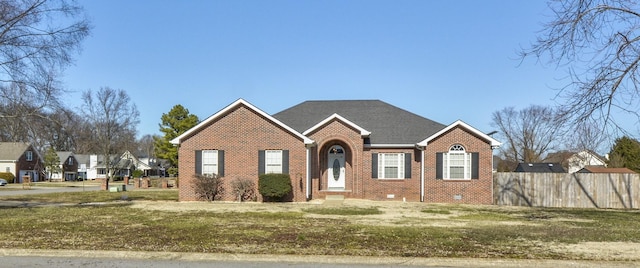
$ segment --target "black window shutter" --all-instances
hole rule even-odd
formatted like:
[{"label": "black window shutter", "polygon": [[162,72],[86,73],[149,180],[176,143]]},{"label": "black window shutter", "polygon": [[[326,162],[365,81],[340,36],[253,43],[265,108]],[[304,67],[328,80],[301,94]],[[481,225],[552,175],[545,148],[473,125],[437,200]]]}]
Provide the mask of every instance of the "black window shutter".
[{"label": "black window shutter", "polygon": [[479,179],[479,153],[475,152],[473,153],[471,153],[471,179]]},{"label": "black window shutter", "polygon": [[259,150],[259,154],[258,173],[260,175],[265,174],[265,151],[263,150]]},{"label": "black window shutter", "polygon": [[282,153],[282,173],[285,174],[289,174],[289,150],[283,150]]},{"label": "black window shutter", "polygon": [[377,179],[378,177],[378,154],[376,153],[372,153],[372,178]]},{"label": "black window shutter", "polygon": [[201,175],[202,173],[202,151],[200,150],[196,150],[195,153],[195,174],[197,175]]},{"label": "black window shutter", "polygon": [[436,153],[436,179],[443,179],[443,153]]},{"label": "black window shutter", "polygon": [[224,177],[225,173],[224,172],[224,150],[218,150],[218,176],[223,177]]},{"label": "black window shutter", "polygon": [[409,179],[410,179],[412,174],[411,167],[412,157],[411,153],[405,153],[404,156],[405,156],[404,163],[404,178]]}]

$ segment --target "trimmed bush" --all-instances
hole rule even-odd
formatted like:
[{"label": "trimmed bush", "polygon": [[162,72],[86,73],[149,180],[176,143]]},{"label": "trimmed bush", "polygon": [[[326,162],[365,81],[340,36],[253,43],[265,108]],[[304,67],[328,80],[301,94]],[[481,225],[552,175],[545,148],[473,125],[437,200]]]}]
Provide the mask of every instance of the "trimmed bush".
[{"label": "trimmed bush", "polygon": [[292,188],[291,181],[289,174],[263,174],[259,176],[259,192],[263,197],[265,201],[280,201],[292,192]]},{"label": "trimmed bush", "polygon": [[8,172],[0,172],[0,178],[4,179],[9,183],[14,183],[15,177],[12,173]]}]

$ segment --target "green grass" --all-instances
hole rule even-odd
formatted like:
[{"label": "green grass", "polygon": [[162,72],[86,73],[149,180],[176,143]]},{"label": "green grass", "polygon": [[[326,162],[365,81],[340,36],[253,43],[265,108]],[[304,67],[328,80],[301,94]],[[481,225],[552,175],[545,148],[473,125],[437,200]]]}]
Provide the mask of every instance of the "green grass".
[{"label": "green grass", "polygon": [[429,208],[421,210],[421,212],[431,214],[451,215],[451,211],[449,209],[433,208]]},{"label": "green grass", "polygon": [[[94,250],[199,252],[204,253],[328,255],[434,257],[580,259],[587,259],[591,257],[549,250],[544,243],[555,245],[585,242],[629,242],[640,243],[640,223],[637,211],[582,209],[505,208],[488,206],[426,205],[420,210],[425,216],[421,221],[424,225],[381,225],[357,220],[369,215],[380,215],[386,213],[373,205],[367,208],[351,207],[321,207],[285,212],[216,212],[187,210],[178,212],[132,208],[129,202],[113,202],[95,206],[78,205],[74,206],[28,208],[0,208],[0,248]],[[134,200],[177,200],[177,191],[173,190],[152,191],[67,193],[19,197],[42,202],[63,202],[77,203],[118,201],[123,194]],[[445,215],[446,219],[437,218],[439,224],[431,226],[429,214]],[[307,217],[313,214],[350,216],[337,218]],[[210,206],[224,206],[228,204],[213,202]]]}]

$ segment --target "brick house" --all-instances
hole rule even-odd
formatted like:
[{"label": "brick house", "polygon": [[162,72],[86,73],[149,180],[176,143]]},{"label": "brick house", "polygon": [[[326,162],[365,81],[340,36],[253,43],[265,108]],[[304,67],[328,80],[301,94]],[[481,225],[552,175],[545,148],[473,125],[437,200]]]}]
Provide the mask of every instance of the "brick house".
[{"label": "brick house", "polygon": [[23,183],[23,178],[28,177],[32,181],[41,181],[45,178],[44,173],[44,167],[41,156],[30,143],[18,142],[0,142],[0,172],[5,172],[12,173],[15,177],[15,183]]},{"label": "brick house", "polygon": [[78,161],[75,156],[73,152],[67,151],[58,151],[56,153],[60,161],[59,166],[59,171],[53,172],[51,174],[50,181],[75,181],[78,176]]},{"label": "brick house", "polygon": [[[244,100],[239,99],[174,139],[172,143],[178,145],[180,182],[179,197],[181,201],[197,200],[193,186],[194,174],[219,174],[226,183],[238,178],[252,179],[256,184],[260,173],[289,173],[293,189],[292,201],[303,201],[313,199],[322,199],[329,195],[342,195],[347,198],[355,198],[375,200],[397,200],[454,203],[492,204],[492,171],[493,151],[500,142],[459,120],[446,126],[378,100],[310,101],[304,102],[273,115],[268,114]],[[233,194],[228,189],[223,196],[223,200],[234,200]]]}]

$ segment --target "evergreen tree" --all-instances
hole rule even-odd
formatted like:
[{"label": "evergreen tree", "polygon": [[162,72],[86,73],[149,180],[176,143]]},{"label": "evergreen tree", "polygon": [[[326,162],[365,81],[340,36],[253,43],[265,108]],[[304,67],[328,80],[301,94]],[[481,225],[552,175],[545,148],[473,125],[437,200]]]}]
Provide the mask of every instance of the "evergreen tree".
[{"label": "evergreen tree", "polygon": [[636,172],[640,172],[640,142],[634,139],[624,136],[624,137],[616,139],[615,143],[609,154],[609,167],[625,167],[630,169]]},{"label": "evergreen tree", "polygon": [[44,156],[44,165],[47,172],[48,179],[50,180],[53,173],[56,173],[61,171],[60,164],[60,159],[55,150],[53,147],[49,147],[49,148]]},{"label": "evergreen tree", "polygon": [[196,125],[198,124],[199,120],[197,116],[189,113],[188,109],[184,108],[183,106],[178,104],[173,107],[168,113],[162,115],[161,119],[163,123],[159,124],[160,130],[165,136],[160,137],[154,136],[155,144],[154,148],[156,157],[168,160],[174,169],[178,164],[178,156],[177,147],[170,143],[171,140],[177,137]]}]

